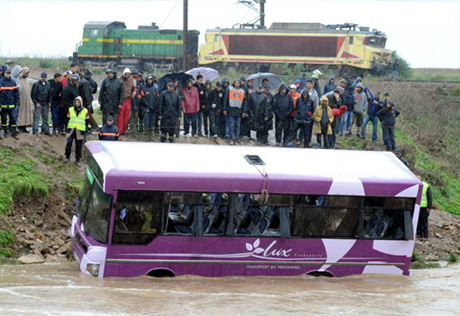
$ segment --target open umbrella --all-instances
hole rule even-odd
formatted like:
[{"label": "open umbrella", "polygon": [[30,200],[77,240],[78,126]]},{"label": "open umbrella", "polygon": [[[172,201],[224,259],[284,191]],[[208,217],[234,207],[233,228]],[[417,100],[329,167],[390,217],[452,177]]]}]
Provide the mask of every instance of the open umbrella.
[{"label": "open umbrella", "polygon": [[192,75],[196,80],[197,75],[201,74],[202,75],[204,80],[207,81],[205,80],[213,81],[220,77],[220,75],[218,71],[212,68],[206,67],[197,67],[186,71],[186,73]]},{"label": "open umbrella", "polygon": [[262,84],[263,79],[267,79],[270,87],[270,90],[274,90],[278,88],[282,81],[279,77],[272,73],[264,73],[258,72],[260,73],[253,74],[248,77],[247,77],[246,81],[254,80],[253,81],[253,86],[256,87]]},{"label": "open umbrella", "polygon": [[167,84],[177,78],[179,81],[179,88],[180,88],[184,87],[189,79],[193,79],[193,76],[189,74],[182,72],[178,72],[180,73],[170,73],[165,75],[159,79],[159,80],[160,91],[163,91],[167,89]]}]

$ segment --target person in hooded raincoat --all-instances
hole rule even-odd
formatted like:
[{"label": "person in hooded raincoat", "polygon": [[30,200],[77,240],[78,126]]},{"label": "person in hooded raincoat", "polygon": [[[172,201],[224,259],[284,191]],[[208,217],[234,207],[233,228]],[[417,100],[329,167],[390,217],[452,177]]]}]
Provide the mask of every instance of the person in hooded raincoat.
[{"label": "person in hooded raincoat", "polygon": [[144,117],[143,121],[144,125],[144,130],[147,134],[151,134],[155,126],[158,115],[158,110],[160,99],[160,95],[158,87],[155,83],[155,76],[149,73],[146,78],[146,83],[141,88],[140,96],[142,96],[141,103],[141,108],[144,113]]},{"label": "person in hooded raincoat", "polygon": [[296,137],[299,130],[299,128],[303,134],[304,132],[302,139],[304,139],[304,148],[310,148],[311,136],[313,120],[313,113],[315,108],[313,103],[307,90],[303,90],[301,96],[297,100],[296,108],[294,112],[295,114],[293,118],[292,123],[290,134],[288,141],[291,145]]},{"label": "person in hooded raincoat", "polygon": [[174,142],[174,137],[176,130],[176,125],[182,114],[182,104],[174,83],[170,82],[167,85],[167,90],[163,91],[161,94],[159,106],[159,117],[161,124],[161,142],[165,142],[168,137],[170,143]]},{"label": "person in hooded raincoat", "polygon": [[264,93],[264,87],[261,85],[257,87],[256,92],[251,94],[248,101],[248,114],[251,118],[252,124],[253,122],[252,129],[256,132],[257,142],[261,144],[267,144],[268,142],[267,135],[268,137],[268,132],[267,123],[271,114],[270,97]]},{"label": "person in hooded raincoat", "polygon": [[399,117],[400,112],[394,105],[394,103],[390,100],[384,101],[384,108],[380,110],[375,114],[380,120],[382,125],[383,139],[385,147],[389,151],[394,151],[396,146],[395,145],[395,140],[394,127],[396,123],[396,117]]},{"label": "person in hooded raincoat", "polygon": [[322,97],[320,100],[320,105],[316,107],[313,115],[314,125],[314,131],[317,136],[317,141],[320,145],[320,147],[326,148],[330,147],[328,135],[332,135],[332,129],[331,124],[334,119],[331,108],[329,106],[327,97]]},{"label": "person in hooded raincoat", "polygon": [[72,145],[74,140],[76,144],[75,159],[75,164],[80,166],[80,160],[82,157],[82,151],[83,141],[86,134],[86,130],[87,122],[89,119],[89,113],[87,109],[83,107],[83,99],[79,96],[73,101],[73,106],[69,108],[68,115],[69,120],[68,121],[66,131],[67,141],[65,151],[65,157],[64,161],[69,162],[70,158]]},{"label": "person in hooded raincoat", "polygon": [[99,97],[98,101],[101,107],[100,108],[103,114],[103,121],[106,122],[109,115],[113,116],[115,124],[117,125],[118,115],[121,108],[122,108],[124,97],[123,83],[116,77],[117,74],[116,69],[112,68],[108,74],[108,77],[102,80],[100,90]]},{"label": "person in hooded raincoat", "polygon": [[93,97],[93,88],[91,84],[93,72],[89,69],[86,69],[83,76],[80,81],[78,88],[79,90],[79,94],[83,100],[83,106],[88,110],[89,114],[89,124],[95,133],[99,128],[99,126],[95,119],[93,115],[94,111],[92,107]]},{"label": "person in hooded raincoat", "polygon": [[272,104],[272,109],[275,115],[275,135],[276,143],[279,144],[283,141],[283,145],[286,145],[286,143],[290,134],[291,124],[290,115],[294,109],[292,96],[288,93],[288,89],[286,85],[282,84],[279,89],[279,92],[274,96]]}]

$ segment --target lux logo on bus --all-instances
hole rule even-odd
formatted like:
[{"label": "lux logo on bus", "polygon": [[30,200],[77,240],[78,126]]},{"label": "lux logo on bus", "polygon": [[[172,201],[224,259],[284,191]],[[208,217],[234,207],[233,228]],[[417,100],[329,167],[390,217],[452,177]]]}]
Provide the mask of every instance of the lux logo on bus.
[{"label": "lux logo on bus", "polygon": [[256,239],[252,245],[250,243],[246,243],[246,248],[248,251],[252,251],[253,254],[262,254],[263,257],[289,257],[292,250],[293,249],[285,249],[281,248],[276,250],[275,246],[277,242],[276,240],[271,243],[266,249],[259,247],[260,243],[260,239]]}]

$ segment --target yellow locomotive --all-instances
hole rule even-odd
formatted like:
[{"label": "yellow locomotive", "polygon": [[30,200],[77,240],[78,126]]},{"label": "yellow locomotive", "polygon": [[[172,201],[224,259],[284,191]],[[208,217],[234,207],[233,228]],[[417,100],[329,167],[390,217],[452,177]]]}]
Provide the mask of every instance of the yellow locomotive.
[{"label": "yellow locomotive", "polygon": [[385,33],[375,30],[371,30],[367,27],[360,27],[356,24],[325,25],[318,23],[273,23],[269,29],[217,29],[207,30],[205,37],[206,42],[200,46],[199,55],[199,64],[219,69],[226,69],[233,67],[239,71],[271,71],[272,66],[279,64],[295,65],[300,63],[305,65],[305,70],[309,71],[320,66],[327,69],[335,69],[342,73],[362,74],[368,71],[376,75],[383,74],[392,62],[392,50],[385,49],[386,39]]}]

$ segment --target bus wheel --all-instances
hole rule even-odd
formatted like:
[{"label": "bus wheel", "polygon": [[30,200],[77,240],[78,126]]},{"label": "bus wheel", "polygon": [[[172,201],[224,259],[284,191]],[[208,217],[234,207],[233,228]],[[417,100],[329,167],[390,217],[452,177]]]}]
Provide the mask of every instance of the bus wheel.
[{"label": "bus wheel", "polygon": [[312,276],[319,277],[333,277],[333,275],[331,273],[327,272],[313,271],[315,272],[311,272],[306,275]]},{"label": "bus wheel", "polygon": [[153,277],[174,277],[175,275],[172,271],[164,269],[158,269],[150,271],[147,275]]}]

